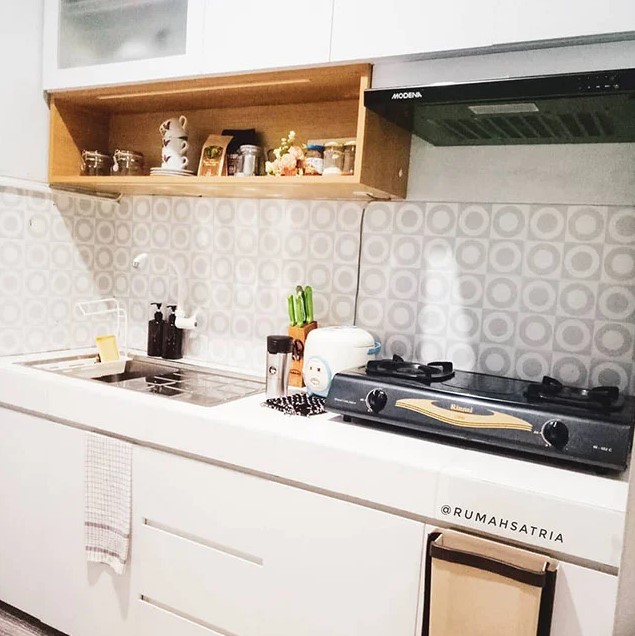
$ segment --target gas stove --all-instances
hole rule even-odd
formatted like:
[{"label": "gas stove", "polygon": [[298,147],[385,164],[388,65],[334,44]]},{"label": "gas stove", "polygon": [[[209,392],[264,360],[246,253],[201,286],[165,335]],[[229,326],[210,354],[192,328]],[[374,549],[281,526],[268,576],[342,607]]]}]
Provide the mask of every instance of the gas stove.
[{"label": "gas stove", "polygon": [[586,389],[565,386],[556,380],[546,377],[539,383],[479,373],[455,370],[451,362],[434,362],[426,364],[404,361],[396,356],[391,360],[370,361],[365,368],[338,373],[334,376],[326,402],[326,409],[343,415],[345,420],[395,431],[436,436],[450,441],[520,453],[554,463],[564,462],[597,469],[622,471],[627,467],[632,443],[635,414],[635,398],[621,395],[617,387],[598,387]]}]

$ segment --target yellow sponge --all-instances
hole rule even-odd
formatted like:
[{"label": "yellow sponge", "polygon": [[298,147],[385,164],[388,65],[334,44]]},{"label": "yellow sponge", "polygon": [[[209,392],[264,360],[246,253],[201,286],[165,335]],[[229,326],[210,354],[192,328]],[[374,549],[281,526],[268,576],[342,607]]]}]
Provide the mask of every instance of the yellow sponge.
[{"label": "yellow sponge", "polygon": [[118,346],[115,335],[108,335],[104,336],[100,336],[96,337],[96,343],[99,354],[100,362],[110,362],[119,360],[120,356]]}]

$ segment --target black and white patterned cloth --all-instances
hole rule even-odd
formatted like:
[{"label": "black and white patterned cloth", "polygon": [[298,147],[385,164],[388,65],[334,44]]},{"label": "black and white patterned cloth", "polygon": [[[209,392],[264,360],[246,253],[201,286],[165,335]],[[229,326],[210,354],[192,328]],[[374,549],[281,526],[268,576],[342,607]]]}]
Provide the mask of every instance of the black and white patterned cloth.
[{"label": "black and white patterned cloth", "polygon": [[283,397],[266,399],[263,405],[277,410],[285,414],[292,415],[309,416],[322,414],[326,412],[324,406],[325,398],[314,396],[310,396],[305,393],[296,393]]}]

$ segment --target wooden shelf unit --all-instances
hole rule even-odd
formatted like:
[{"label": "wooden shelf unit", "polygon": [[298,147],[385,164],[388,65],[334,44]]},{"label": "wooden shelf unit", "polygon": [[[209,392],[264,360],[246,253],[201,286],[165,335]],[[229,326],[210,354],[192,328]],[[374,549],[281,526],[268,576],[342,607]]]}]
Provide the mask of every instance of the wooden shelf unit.
[{"label": "wooden shelf unit", "polygon": [[[328,199],[403,198],[406,194],[411,134],[363,107],[363,90],[370,86],[370,65],[349,65],[345,66],[239,75],[50,93],[51,120],[49,166],[49,181],[52,187],[79,189],[95,193],[155,194],[185,196]],[[202,146],[208,134],[220,134],[223,129],[255,128],[265,149],[276,147],[289,130],[295,130],[299,140],[339,138],[357,139],[357,150],[354,175],[338,177],[181,177],[147,176],[123,177],[80,177],[81,151],[85,149],[113,153],[115,149],[132,149],[144,153],[147,168],[161,165],[161,137],[159,126],[165,119],[182,114],[188,118],[190,169],[196,170]]]}]

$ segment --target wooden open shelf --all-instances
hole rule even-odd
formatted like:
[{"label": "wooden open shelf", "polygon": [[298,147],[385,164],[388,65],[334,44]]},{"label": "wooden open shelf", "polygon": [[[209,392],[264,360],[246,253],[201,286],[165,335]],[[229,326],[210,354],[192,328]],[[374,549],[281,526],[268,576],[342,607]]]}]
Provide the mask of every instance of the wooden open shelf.
[{"label": "wooden open shelf", "polygon": [[[410,144],[410,134],[363,107],[363,92],[370,84],[370,67],[366,64],[154,83],[52,93],[50,97],[51,116],[49,178],[50,186],[83,190],[95,193],[151,194],[189,196],[323,199],[403,198],[406,193]],[[82,149],[112,152],[116,149],[134,149],[144,154],[147,168],[161,165],[161,138],[159,126],[164,119],[182,114],[188,118],[190,169],[196,170],[202,146],[208,134],[220,134],[223,129],[255,128],[265,149],[277,147],[281,138],[295,129],[298,140],[340,138],[357,139],[357,150],[354,175],[337,177],[167,177],[161,176],[109,177],[83,177],[79,175]]]}]

